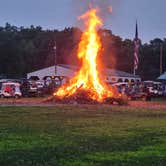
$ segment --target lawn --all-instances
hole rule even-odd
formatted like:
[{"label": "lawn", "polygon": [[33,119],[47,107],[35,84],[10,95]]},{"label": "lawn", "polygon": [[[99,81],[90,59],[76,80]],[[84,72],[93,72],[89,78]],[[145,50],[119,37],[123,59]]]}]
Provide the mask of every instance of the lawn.
[{"label": "lawn", "polygon": [[115,165],[148,166],[166,166],[166,110],[148,110],[141,108],[115,107],[98,105],[90,106],[85,105],[81,106],[69,106],[44,107],[0,107],[0,166],[81,166],[111,166]]}]

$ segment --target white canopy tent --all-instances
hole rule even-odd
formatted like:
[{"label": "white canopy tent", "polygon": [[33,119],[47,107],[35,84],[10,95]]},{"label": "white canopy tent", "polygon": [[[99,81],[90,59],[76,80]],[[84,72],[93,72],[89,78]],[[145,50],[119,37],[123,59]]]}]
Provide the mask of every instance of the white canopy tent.
[{"label": "white canopy tent", "polygon": [[164,73],[160,75],[157,79],[160,80],[166,80],[166,72],[164,72]]},{"label": "white canopy tent", "polygon": [[[101,72],[104,81],[109,83],[120,82],[134,82],[141,81],[141,78],[139,76],[135,75],[125,72],[113,69],[105,68]],[[79,68],[77,66],[71,65],[62,64],[58,64],[56,67],[56,76],[63,76],[69,78],[69,79],[73,77],[78,70]],[[55,76],[55,66],[51,66],[51,67],[44,68],[27,74],[27,78],[29,79],[34,76],[36,76],[41,80],[45,78],[43,77],[50,76]]]}]

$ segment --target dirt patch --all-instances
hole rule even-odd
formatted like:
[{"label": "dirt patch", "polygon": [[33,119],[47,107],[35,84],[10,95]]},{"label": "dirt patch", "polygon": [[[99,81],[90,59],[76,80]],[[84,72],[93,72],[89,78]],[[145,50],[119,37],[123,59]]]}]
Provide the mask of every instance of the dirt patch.
[{"label": "dirt patch", "polygon": [[[16,99],[10,98],[6,98],[4,99],[0,99],[0,106],[53,106],[58,105],[53,102],[43,102],[47,99],[45,98],[24,98]],[[133,107],[140,108],[157,109],[166,109],[166,101],[161,101],[163,102],[157,101],[129,101],[128,105],[126,106],[119,106],[122,107],[126,107],[124,108]],[[114,105],[113,107],[119,107],[118,105]],[[72,105],[74,104],[70,104],[68,105]]]},{"label": "dirt patch", "polygon": [[155,101],[130,101],[129,104],[130,106],[135,107],[143,108],[156,109],[166,109],[166,100],[165,102]]}]

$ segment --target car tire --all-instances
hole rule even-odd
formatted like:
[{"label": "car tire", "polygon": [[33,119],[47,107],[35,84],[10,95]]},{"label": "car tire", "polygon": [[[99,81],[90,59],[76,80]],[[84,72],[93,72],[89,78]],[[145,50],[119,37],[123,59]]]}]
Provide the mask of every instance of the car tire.
[{"label": "car tire", "polygon": [[147,96],[146,101],[151,101],[151,97],[149,96]]},{"label": "car tire", "polygon": [[142,101],[147,101],[147,96],[142,96]]},{"label": "car tire", "polygon": [[5,97],[2,93],[0,96],[1,98],[5,98]]},{"label": "car tire", "polygon": [[18,95],[13,96],[17,99],[21,97]]},{"label": "car tire", "polygon": [[132,97],[130,96],[128,96],[128,101],[131,101],[132,99]]}]

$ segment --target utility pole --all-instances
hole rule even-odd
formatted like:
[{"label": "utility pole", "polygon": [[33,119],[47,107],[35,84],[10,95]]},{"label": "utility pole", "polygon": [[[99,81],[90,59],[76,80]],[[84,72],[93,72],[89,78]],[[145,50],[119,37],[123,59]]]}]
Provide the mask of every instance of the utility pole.
[{"label": "utility pole", "polygon": [[57,60],[56,47],[56,40],[53,48],[54,50],[54,59],[55,71],[55,77],[57,74]]},{"label": "utility pole", "polygon": [[134,64],[133,69],[133,74],[136,75],[136,70],[138,70],[139,58],[139,43],[140,41],[138,37],[138,29],[137,20],[136,23],[135,35],[134,42],[134,61],[133,66]]},{"label": "utility pole", "polygon": [[160,48],[160,76],[162,74],[163,70],[163,45],[161,43]]}]

